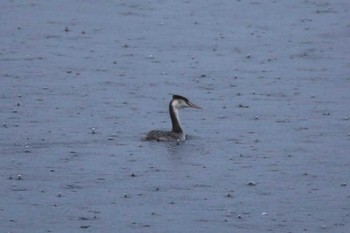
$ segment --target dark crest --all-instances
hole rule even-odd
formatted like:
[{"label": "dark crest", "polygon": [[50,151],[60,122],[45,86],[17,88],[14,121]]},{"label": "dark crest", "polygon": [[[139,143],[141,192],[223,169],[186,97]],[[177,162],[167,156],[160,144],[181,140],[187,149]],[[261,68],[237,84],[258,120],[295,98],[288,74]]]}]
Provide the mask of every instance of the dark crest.
[{"label": "dark crest", "polygon": [[187,103],[190,101],[186,98],[182,96],[178,95],[173,95],[172,99],[175,100],[175,99],[179,99],[183,100]]}]

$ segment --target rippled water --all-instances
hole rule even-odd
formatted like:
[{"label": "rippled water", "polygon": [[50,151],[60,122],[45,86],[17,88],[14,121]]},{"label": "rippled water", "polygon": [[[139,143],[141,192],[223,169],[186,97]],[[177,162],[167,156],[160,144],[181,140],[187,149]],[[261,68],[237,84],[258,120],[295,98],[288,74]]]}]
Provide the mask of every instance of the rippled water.
[{"label": "rippled water", "polygon": [[[2,152],[0,170],[2,181],[0,192],[2,198],[0,226],[7,232],[35,231],[52,232],[254,232],[266,231],[279,232],[341,232],[346,229],[349,212],[348,200],[349,134],[349,50],[344,42],[348,37],[345,32],[348,4],[344,1],[328,1],[324,4],[314,2],[264,1],[258,2],[230,1],[146,2],[126,2],[72,3],[64,10],[51,10],[65,8],[62,2],[39,2],[34,4],[6,1],[4,5],[3,19],[13,23],[0,25],[2,40],[0,81],[1,107],[0,143]],[[202,110],[186,109],[180,112],[181,122],[190,139],[182,144],[151,142],[141,140],[150,129],[170,129],[168,110],[171,94],[181,94],[202,107]],[[14,19],[10,11],[22,16]]]}]

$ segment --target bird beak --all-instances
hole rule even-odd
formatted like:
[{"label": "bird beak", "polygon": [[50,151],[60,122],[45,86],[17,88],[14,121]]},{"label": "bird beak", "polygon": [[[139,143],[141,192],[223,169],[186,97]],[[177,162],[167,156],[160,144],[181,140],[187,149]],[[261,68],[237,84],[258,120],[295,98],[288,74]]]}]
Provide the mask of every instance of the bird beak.
[{"label": "bird beak", "polygon": [[202,109],[200,106],[196,105],[189,101],[188,100],[188,105],[193,108],[200,109]]}]

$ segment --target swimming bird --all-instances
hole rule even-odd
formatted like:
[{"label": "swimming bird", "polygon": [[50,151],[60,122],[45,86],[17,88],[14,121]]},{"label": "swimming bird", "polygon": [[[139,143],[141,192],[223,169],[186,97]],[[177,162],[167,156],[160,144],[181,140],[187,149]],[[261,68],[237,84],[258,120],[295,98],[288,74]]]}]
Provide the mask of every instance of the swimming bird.
[{"label": "swimming bird", "polygon": [[146,140],[167,141],[185,141],[186,137],[185,133],[181,127],[179,117],[178,110],[182,108],[192,107],[193,108],[201,109],[202,108],[198,106],[189,101],[188,99],[182,96],[178,95],[173,95],[171,100],[169,104],[169,112],[172,124],[172,131],[154,130],[150,131],[147,135],[145,139]]}]

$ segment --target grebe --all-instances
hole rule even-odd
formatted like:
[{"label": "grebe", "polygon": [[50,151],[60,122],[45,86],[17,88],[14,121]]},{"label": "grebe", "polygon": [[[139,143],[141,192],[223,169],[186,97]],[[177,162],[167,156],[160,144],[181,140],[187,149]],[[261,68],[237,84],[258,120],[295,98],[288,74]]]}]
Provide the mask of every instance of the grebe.
[{"label": "grebe", "polygon": [[186,98],[182,96],[178,95],[173,95],[171,100],[169,104],[169,112],[172,123],[172,131],[153,130],[148,133],[145,139],[147,140],[166,141],[184,141],[186,138],[186,136],[182,128],[181,129],[178,113],[178,109],[189,107],[200,109],[202,108],[192,103]]}]

